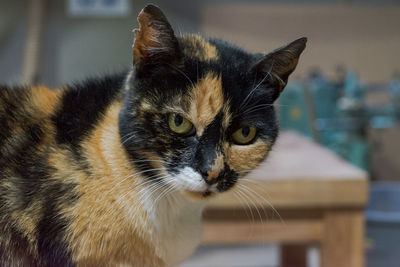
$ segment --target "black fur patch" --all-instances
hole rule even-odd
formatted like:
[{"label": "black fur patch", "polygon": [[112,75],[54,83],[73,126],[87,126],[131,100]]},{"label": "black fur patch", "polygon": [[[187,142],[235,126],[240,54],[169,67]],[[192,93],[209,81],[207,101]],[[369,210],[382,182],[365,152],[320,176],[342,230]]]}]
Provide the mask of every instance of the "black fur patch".
[{"label": "black fur patch", "polygon": [[56,127],[56,139],[59,144],[66,144],[77,150],[82,139],[86,136],[90,135],[90,132],[104,113],[109,104],[118,97],[122,87],[125,76],[125,72],[118,75],[108,76],[98,79],[90,79],[84,82],[70,86],[64,92],[61,105],[57,112],[52,118],[53,122]]},{"label": "black fur patch", "polygon": [[18,232],[16,229],[8,227],[0,223],[0,227],[7,230],[7,235],[8,233],[10,241],[6,246],[0,243],[0,266],[4,267],[9,266],[21,266],[38,267],[45,266],[40,261],[35,255],[31,253],[28,240],[23,237],[23,233]]},{"label": "black fur patch", "polygon": [[78,196],[74,194],[74,185],[70,184],[66,184],[59,182],[54,182],[42,193],[48,196],[44,206],[43,216],[38,225],[37,231],[38,249],[39,255],[42,261],[46,263],[47,266],[74,266],[65,238],[65,231],[69,223],[67,219],[60,216],[59,205],[72,205],[77,200]]},{"label": "black fur patch", "polygon": [[194,165],[197,167],[194,169],[204,176],[206,176],[208,171],[209,171],[215,160],[218,151],[222,151],[221,145],[221,141],[223,138],[223,133],[221,128],[222,122],[223,113],[221,110],[214,119],[205,129],[202,135],[199,140],[198,148],[196,149],[196,153],[194,157]]}]

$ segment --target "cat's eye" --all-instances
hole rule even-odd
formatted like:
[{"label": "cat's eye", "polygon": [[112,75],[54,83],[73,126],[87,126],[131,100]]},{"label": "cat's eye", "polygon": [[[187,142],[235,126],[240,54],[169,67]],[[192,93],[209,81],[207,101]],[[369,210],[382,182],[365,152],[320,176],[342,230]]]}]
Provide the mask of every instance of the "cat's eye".
[{"label": "cat's eye", "polygon": [[233,142],[240,145],[244,145],[248,144],[252,141],[253,141],[256,135],[257,129],[256,131],[256,127],[250,126],[246,126],[236,130],[232,135]]},{"label": "cat's eye", "polygon": [[169,117],[169,125],[170,129],[176,133],[181,134],[188,134],[192,132],[193,128],[193,124],[188,120],[182,116],[178,114],[171,114]]}]

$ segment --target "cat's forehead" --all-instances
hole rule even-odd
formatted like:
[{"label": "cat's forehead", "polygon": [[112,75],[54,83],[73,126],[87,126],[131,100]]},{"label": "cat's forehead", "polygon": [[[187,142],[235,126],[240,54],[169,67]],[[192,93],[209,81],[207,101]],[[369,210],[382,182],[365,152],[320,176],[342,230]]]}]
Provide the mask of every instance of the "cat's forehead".
[{"label": "cat's forehead", "polygon": [[[254,81],[254,74],[250,70],[257,57],[231,44],[218,39],[206,39],[198,35],[191,34],[180,36],[181,49],[185,60],[185,65],[182,70],[193,82],[198,81],[203,79],[213,81],[208,77],[219,76],[221,81],[222,87],[225,94],[229,94],[229,96],[233,101],[237,98],[241,98],[241,93],[245,94],[245,91],[249,89]],[[210,75],[211,72],[215,75]]]},{"label": "cat's forehead", "polygon": [[205,76],[190,88],[189,93],[188,117],[196,127],[198,135],[201,135],[206,127],[216,120],[217,116],[221,119],[218,123],[220,127],[227,128],[231,118],[229,103],[225,100],[222,86],[222,82],[220,74],[212,72],[208,72]]},{"label": "cat's forehead", "polygon": [[197,135],[202,135],[203,131],[211,124],[222,129],[227,129],[234,118],[238,118],[237,110],[243,100],[251,89],[255,80],[249,71],[253,56],[242,50],[222,41],[204,38],[198,35],[191,34],[180,36],[180,47],[185,59],[185,64],[179,68],[168,64],[164,72],[159,71],[156,76],[144,79],[148,82],[138,88],[151,92],[141,99],[141,110],[161,108],[162,112],[180,113],[185,116],[193,123],[197,130]]}]

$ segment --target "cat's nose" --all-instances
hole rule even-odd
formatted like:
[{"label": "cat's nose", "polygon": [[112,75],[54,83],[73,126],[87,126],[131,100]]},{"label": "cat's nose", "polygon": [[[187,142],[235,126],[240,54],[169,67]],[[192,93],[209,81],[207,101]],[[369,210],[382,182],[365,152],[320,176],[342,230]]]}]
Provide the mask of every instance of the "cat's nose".
[{"label": "cat's nose", "polygon": [[215,170],[201,171],[202,176],[205,181],[208,185],[212,185],[218,182],[220,177],[223,170],[221,169],[217,169],[219,170]]}]

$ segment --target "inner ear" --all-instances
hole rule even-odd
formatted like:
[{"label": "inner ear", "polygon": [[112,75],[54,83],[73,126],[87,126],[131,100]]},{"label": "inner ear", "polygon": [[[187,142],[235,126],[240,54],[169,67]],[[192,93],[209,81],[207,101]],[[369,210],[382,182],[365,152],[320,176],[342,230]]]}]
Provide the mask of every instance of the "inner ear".
[{"label": "inner ear", "polygon": [[257,76],[261,79],[260,83],[268,83],[270,86],[277,87],[277,96],[282,92],[287,83],[289,75],[294,71],[297,65],[300,56],[306,46],[307,38],[303,37],[292,42],[287,45],[277,49],[270,53],[264,56],[253,65],[252,71],[256,72]]},{"label": "inner ear", "polygon": [[157,64],[162,62],[176,65],[180,63],[182,59],[178,41],[171,26],[162,11],[156,6],[152,5],[148,5],[138,14],[139,29],[134,30],[135,37],[133,49],[133,64],[138,68],[151,64]]}]

